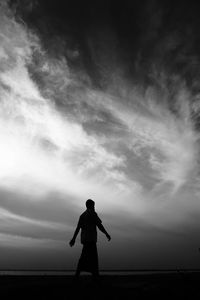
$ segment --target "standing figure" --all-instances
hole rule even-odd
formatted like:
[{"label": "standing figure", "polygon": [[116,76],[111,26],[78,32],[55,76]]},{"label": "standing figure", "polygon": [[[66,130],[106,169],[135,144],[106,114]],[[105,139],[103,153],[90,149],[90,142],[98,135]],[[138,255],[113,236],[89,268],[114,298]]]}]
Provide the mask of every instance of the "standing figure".
[{"label": "standing figure", "polygon": [[89,198],[86,202],[86,212],[82,213],[79,219],[78,224],[73,237],[69,243],[71,247],[74,246],[76,238],[81,228],[81,242],[83,245],[82,252],[78,263],[76,272],[75,276],[77,280],[78,279],[81,271],[91,272],[94,280],[98,279],[99,275],[98,259],[97,244],[96,246],[97,240],[97,228],[104,233],[109,241],[112,239],[105,229],[102,224],[102,222],[95,211],[95,202]]}]

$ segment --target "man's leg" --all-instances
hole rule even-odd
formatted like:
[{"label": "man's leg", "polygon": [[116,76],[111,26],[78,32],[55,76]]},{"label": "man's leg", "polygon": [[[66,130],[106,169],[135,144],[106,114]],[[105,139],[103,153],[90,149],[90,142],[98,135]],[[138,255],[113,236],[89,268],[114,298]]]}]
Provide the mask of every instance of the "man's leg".
[{"label": "man's leg", "polygon": [[98,271],[94,271],[93,273],[92,271],[92,280],[94,284],[100,285],[101,281],[100,280],[100,276]]},{"label": "man's leg", "polygon": [[81,256],[78,262],[77,267],[75,274],[75,281],[79,281],[79,279],[81,271]]},{"label": "man's leg", "polygon": [[75,277],[76,278],[78,279],[80,275],[81,271],[79,267],[79,265],[76,270]]},{"label": "man's leg", "polygon": [[98,280],[99,276],[99,272],[95,270],[95,271],[92,272],[92,277],[93,275],[94,280]]}]

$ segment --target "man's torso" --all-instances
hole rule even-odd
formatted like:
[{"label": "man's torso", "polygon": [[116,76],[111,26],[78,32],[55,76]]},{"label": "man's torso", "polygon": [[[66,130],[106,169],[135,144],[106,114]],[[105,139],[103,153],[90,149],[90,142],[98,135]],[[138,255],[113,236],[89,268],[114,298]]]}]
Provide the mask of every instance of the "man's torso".
[{"label": "man's torso", "polygon": [[98,216],[97,213],[92,211],[87,210],[80,216],[79,220],[79,224],[81,228],[81,243],[85,243],[92,242],[96,243],[97,241],[97,231],[96,226],[101,223],[101,221]]}]

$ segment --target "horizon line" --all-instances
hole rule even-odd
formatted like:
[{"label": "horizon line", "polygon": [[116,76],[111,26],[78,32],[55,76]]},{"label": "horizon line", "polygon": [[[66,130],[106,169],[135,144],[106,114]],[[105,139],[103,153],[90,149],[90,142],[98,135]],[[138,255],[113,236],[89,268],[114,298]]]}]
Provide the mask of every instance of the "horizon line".
[{"label": "horizon line", "polygon": [[[164,268],[146,269],[107,269],[101,269],[98,271],[103,272],[148,272],[169,271],[200,271],[200,268],[182,268],[179,267],[175,268]],[[75,269],[36,269],[13,269],[7,268],[9,269],[0,269],[0,272],[12,271],[12,272],[16,271],[18,272],[23,271],[36,272],[74,272],[77,270]]]}]

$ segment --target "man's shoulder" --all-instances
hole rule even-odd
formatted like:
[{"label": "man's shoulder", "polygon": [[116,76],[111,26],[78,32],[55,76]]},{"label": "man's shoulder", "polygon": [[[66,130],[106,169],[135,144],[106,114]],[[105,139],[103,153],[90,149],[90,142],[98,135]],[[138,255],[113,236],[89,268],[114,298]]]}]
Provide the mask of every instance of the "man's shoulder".
[{"label": "man's shoulder", "polygon": [[84,211],[80,216],[80,218],[82,218],[86,216],[87,215],[87,211]]}]

